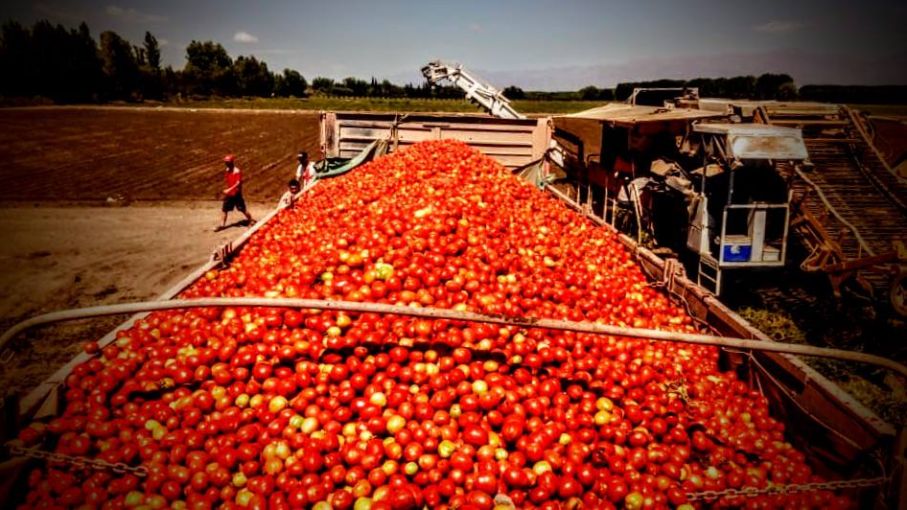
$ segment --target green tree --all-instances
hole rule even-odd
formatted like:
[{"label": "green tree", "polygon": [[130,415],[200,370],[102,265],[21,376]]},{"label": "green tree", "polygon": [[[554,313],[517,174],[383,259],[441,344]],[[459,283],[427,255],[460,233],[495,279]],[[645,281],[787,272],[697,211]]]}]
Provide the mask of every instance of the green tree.
[{"label": "green tree", "polygon": [[392,97],[396,98],[400,97],[404,97],[405,92],[403,88],[392,83],[386,79],[379,84],[380,90],[380,95],[384,97]]},{"label": "green tree", "polygon": [[186,52],[187,63],[184,68],[183,75],[187,92],[205,95],[215,94],[228,96],[234,94],[236,90],[236,82],[233,70],[233,61],[225,49],[221,44],[210,41],[201,42],[193,40],[187,47]]},{"label": "green tree", "polygon": [[512,100],[518,100],[525,99],[526,93],[519,87],[512,85],[507,87],[502,91],[505,97]]},{"label": "green tree", "polygon": [[146,32],[143,42],[141,47],[136,46],[135,51],[140,68],[141,80],[141,88],[143,97],[147,99],[163,99],[164,95],[164,80],[160,66],[160,50],[157,40],[150,32]]},{"label": "green tree", "polygon": [[32,55],[32,46],[31,31],[14,21],[7,21],[0,32],[0,85],[0,93],[6,96],[22,97],[35,94],[35,67]]},{"label": "green tree", "polygon": [[592,101],[590,100],[598,100],[600,97],[600,91],[597,87],[589,85],[583,88],[578,91],[582,100]]},{"label": "green tree", "polygon": [[[761,75],[756,79],[754,87],[755,97],[758,99],[794,99],[796,88],[793,78],[786,74],[775,74],[767,73]],[[793,90],[793,95],[790,94]]]},{"label": "green tree", "polygon": [[133,45],[133,52],[136,64],[141,68],[143,67],[147,67],[146,53],[144,47],[136,45]]},{"label": "green tree", "polygon": [[275,90],[278,95],[284,97],[296,97],[301,98],[306,96],[307,83],[303,76],[297,71],[286,68],[281,75],[275,76]]},{"label": "green tree", "polygon": [[61,25],[53,25],[45,19],[36,23],[32,29],[31,38],[30,65],[34,66],[35,73],[32,94],[43,96],[57,100],[61,100],[68,95],[66,90],[68,78],[67,73],[70,69],[69,54],[69,32]]},{"label": "green tree", "polygon": [[183,73],[175,70],[171,66],[167,65],[161,72],[161,89],[163,95],[172,96],[180,96],[185,90],[185,86],[183,78]]},{"label": "green tree", "polygon": [[342,82],[343,87],[350,90],[350,95],[362,97],[367,96],[369,91],[369,83],[364,80],[353,77],[347,77]]},{"label": "green tree", "polygon": [[373,75],[368,86],[367,95],[370,97],[379,97],[383,96],[381,86],[376,78]]},{"label": "green tree", "polygon": [[68,57],[69,66],[67,73],[69,77],[68,95],[67,100],[75,102],[93,101],[98,99],[103,80],[102,62],[99,53],[98,46],[92,37],[88,26],[83,21],[77,29],[70,31],[69,58]]},{"label": "green tree", "polygon": [[354,96],[353,90],[345,86],[341,83],[337,83],[332,87],[331,91],[331,95],[345,97]]},{"label": "green tree", "polygon": [[113,31],[105,31],[100,36],[100,53],[108,98],[131,99],[139,87],[140,79],[139,66],[131,44]]},{"label": "green tree", "polygon": [[234,63],[233,68],[234,74],[236,78],[237,90],[241,95],[263,97],[270,96],[274,89],[274,75],[269,71],[266,63],[259,61],[256,57],[252,56],[247,57],[239,56]]},{"label": "green tree", "polygon": [[147,64],[151,69],[159,71],[161,70],[161,56],[160,47],[158,41],[150,32],[146,31],[143,45],[147,59]]},{"label": "green tree", "polygon": [[724,80],[725,86],[725,92],[722,97],[741,99],[753,98],[756,90],[756,78],[753,76],[736,76]]},{"label": "green tree", "polygon": [[334,80],[329,78],[323,77],[315,77],[312,82],[312,89],[319,93],[328,95],[332,94],[335,85]]},{"label": "green tree", "polygon": [[84,22],[76,29],[68,30],[61,25],[53,25],[46,21],[38,21],[30,31],[15,22],[6,22],[0,34],[0,94],[19,97],[40,96],[59,102],[83,102],[95,100],[101,83],[101,72],[97,46]]}]

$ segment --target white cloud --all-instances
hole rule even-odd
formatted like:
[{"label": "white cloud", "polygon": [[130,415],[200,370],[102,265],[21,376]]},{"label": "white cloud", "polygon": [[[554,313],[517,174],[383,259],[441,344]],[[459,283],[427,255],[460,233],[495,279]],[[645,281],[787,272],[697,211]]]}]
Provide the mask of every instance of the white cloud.
[{"label": "white cloud", "polygon": [[234,34],[233,39],[234,41],[242,43],[256,43],[260,40],[256,36],[244,31],[239,31]]},{"label": "white cloud", "polygon": [[469,30],[473,32],[481,32],[483,28],[481,24],[474,22],[469,25]]},{"label": "white cloud", "polygon": [[128,9],[115,5],[108,5],[105,10],[108,15],[115,18],[121,19],[127,22],[134,23],[153,23],[166,21],[168,19],[163,16],[139,11],[133,8],[128,8]]},{"label": "white cloud", "polygon": [[804,25],[802,22],[790,20],[772,20],[765,23],[754,26],[753,29],[758,32],[771,33],[777,33],[792,32],[801,29]]}]

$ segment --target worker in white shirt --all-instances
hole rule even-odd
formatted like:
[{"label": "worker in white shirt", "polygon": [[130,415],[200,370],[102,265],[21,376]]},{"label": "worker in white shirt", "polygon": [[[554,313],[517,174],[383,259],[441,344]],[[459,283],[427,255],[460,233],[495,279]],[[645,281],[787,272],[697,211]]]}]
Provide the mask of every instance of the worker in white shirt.
[{"label": "worker in white shirt", "polygon": [[313,181],[315,174],[315,170],[314,163],[310,161],[307,152],[301,151],[298,155],[298,161],[299,163],[296,170],[296,179],[301,183],[303,190]]}]

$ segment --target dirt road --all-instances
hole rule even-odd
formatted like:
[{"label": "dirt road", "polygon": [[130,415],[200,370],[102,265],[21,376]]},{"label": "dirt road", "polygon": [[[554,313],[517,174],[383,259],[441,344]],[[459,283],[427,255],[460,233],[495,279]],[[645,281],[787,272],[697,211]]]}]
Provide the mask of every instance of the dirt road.
[{"label": "dirt road", "polygon": [[[170,202],[147,206],[111,207],[0,207],[0,312],[0,327],[39,313],[58,309],[154,298],[207,260],[214,248],[239,236],[247,227],[235,226],[218,233],[211,232],[218,220],[220,202]],[[124,318],[114,317],[52,327],[31,336],[35,343],[30,349],[27,336],[16,342],[14,362],[0,368],[0,389],[28,390],[74,356],[82,342],[99,337]],[[253,217],[259,217],[272,208],[272,203],[249,204]],[[242,218],[236,213],[231,213],[228,224]]]}]

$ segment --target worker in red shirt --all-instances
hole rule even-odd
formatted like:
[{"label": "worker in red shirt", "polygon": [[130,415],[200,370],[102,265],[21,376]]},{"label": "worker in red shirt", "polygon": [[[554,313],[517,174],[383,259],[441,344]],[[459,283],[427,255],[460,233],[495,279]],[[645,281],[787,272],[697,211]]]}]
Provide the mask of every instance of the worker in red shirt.
[{"label": "worker in red shirt", "polygon": [[255,221],[248,212],[242,194],[242,175],[240,169],[235,166],[235,158],[232,154],[224,157],[225,169],[225,187],[222,191],[223,195],[222,214],[222,221],[220,226],[215,227],[215,231],[223,230],[226,226],[227,214],[235,208],[245,215],[248,225],[253,225]]}]

